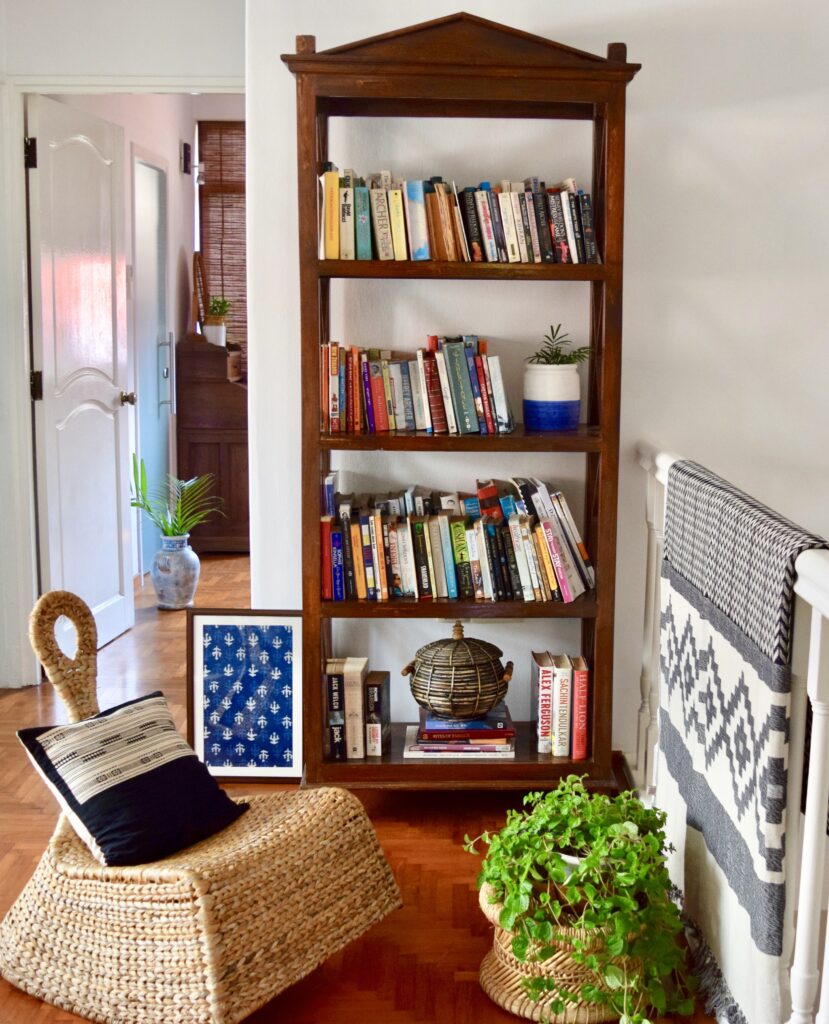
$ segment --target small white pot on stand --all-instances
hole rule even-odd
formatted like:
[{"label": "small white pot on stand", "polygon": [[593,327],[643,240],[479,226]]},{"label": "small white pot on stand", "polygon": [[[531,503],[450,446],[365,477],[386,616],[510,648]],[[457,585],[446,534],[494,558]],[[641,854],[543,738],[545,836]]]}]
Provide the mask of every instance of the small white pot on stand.
[{"label": "small white pot on stand", "polygon": [[202,329],[205,339],[212,344],[223,347],[226,347],[226,326],[223,318],[213,317],[206,317]]},{"label": "small white pot on stand", "polygon": [[580,381],[577,363],[555,365],[537,364],[527,362],[525,366],[523,388],[523,410],[525,431],[530,432],[573,430],[578,427],[580,418]]}]

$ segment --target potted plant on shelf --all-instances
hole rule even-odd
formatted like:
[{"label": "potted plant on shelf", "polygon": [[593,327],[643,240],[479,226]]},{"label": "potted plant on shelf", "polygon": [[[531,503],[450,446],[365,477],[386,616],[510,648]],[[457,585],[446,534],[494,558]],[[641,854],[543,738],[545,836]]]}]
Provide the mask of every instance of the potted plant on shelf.
[{"label": "potted plant on shelf", "polygon": [[207,474],[184,481],[169,474],[165,483],[153,493],[149,493],[144,460],[133,457],[133,490],[131,506],[140,509],[161,533],[161,549],[154,557],[150,572],[157,599],[157,607],[164,609],[181,609],[192,605],[200,574],[200,560],[189,544],[189,532],[215,513],[222,514],[222,499],[210,493],[214,483],[213,474]]},{"label": "potted plant on shelf", "polygon": [[679,911],[670,898],[671,885],[666,866],[665,813],[645,807],[631,791],[612,797],[588,792],[580,778],[571,775],[549,793],[533,792],[524,797],[525,810],[510,810],[501,832],[486,832],[474,839],[465,838],[465,850],[474,853],[487,848],[479,880],[481,909],[495,926],[493,947],[482,963],[480,981],[488,996],[504,1008],[533,1021],[620,1021],[624,1024],[647,1024],[655,1016],[693,1013],[695,981],[686,968],[684,950],[678,940],[683,928]]},{"label": "potted plant on shelf", "polygon": [[523,407],[525,430],[535,432],[576,429],[579,425],[580,403],[580,381],[577,366],[587,360],[591,351],[590,346],[567,350],[572,343],[558,324],[555,328],[551,325],[549,335],[545,335],[542,347],[526,360],[523,387]]},{"label": "potted plant on shelf", "polygon": [[205,317],[202,329],[206,340],[218,346],[226,346],[226,330],[225,319],[230,309],[231,304],[229,300],[220,296],[212,296],[209,303],[208,312]]}]

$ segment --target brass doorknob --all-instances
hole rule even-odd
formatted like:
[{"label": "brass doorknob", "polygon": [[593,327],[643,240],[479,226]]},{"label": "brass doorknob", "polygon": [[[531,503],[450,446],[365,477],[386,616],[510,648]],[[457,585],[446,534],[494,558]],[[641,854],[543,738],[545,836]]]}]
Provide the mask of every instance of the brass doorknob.
[{"label": "brass doorknob", "polygon": [[129,404],[135,407],[136,403],[136,396],[135,392],[127,392],[122,390],[120,393],[120,404],[123,406]]}]

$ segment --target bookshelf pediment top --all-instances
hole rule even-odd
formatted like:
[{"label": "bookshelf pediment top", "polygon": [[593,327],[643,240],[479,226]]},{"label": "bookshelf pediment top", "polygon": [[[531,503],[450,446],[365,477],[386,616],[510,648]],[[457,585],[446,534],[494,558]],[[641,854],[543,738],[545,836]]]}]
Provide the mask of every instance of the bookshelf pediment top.
[{"label": "bookshelf pediment top", "polygon": [[608,47],[608,57],[602,57],[564,45],[542,37],[463,12],[316,52],[314,36],[297,37],[297,54],[283,54],[282,59],[293,73],[348,73],[350,67],[357,73],[363,73],[366,65],[376,65],[385,73],[420,71],[435,74],[442,68],[452,67],[453,74],[479,75],[493,68],[521,70],[533,74],[548,72],[556,75],[630,81],[641,65],[627,63],[624,43],[611,43]]}]

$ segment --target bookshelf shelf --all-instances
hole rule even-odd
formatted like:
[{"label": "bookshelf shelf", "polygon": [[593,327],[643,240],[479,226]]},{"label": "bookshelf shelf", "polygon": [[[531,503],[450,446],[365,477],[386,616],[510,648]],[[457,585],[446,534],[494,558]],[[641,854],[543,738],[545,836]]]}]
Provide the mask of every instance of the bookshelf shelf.
[{"label": "bookshelf shelf", "polygon": [[582,425],[576,430],[545,433],[526,433],[523,424],[518,424],[512,433],[492,435],[469,434],[465,435],[436,435],[423,432],[399,432],[320,435],[320,448],[327,451],[368,450],[447,452],[486,452],[490,451],[529,452],[601,452],[604,443],[601,431],[595,426]]},{"label": "bookshelf shelf", "polygon": [[320,615],[326,618],[431,618],[439,619],[476,618],[516,619],[533,618],[595,618],[598,610],[594,595],[590,593],[582,595],[570,603],[555,602],[491,601],[464,601],[441,598],[428,601],[411,598],[402,598],[386,601],[324,601],[320,603]]},{"label": "bookshelf shelf", "polygon": [[507,280],[585,282],[607,280],[613,269],[603,264],[509,264],[424,261],[381,261],[317,260],[317,272],[321,278],[338,278],[468,280]]},{"label": "bookshelf shelf", "polygon": [[[624,43],[609,44],[606,59],[464,13],[317,53],[314,36],[297,36],[297,52],[281,57],[296,79],[302,383],[303,684],[304,774],[308,785],[336,784],[354,788],[549,788],[570,771],[586,773],[593,788],[625,787],[621,756],[611,750],[613,655],[621,361],[625,90],[640,66],[627,63]],[[591,356],[586,393],[587,425],[569,433],[531,434],[519,426],[512,434],[458,436],[399,433],[320,435],[319,345],[330,340],[331,279],[441,280],[534,282],[540,289],[584,282],[588,288]],[[321,485],[336,452],[582,453],[584,457],[584,540],[596,570],[596,589],[571,604],[434,600],[354,601],[329,602],[321,600]],[[550,125],[575,118],[592,122],[592,205],[599,264],[515,264],[319,259],[318,180],[327,159],[331,117],[469,118],[488,117],[532,119],[539,127],[539,157],[550,150]],[[404,725],[395,725],[391,753],[385,758],[329,762],[323,758],[325,711],[321,683],[325,662],[334,652],[333,623],[339,619],[578,619],[581,624],[581,650],[590,667],[589,760],[576,762],[537,754],[532,725],[519,722],[514,760],[403,759]]]}]

